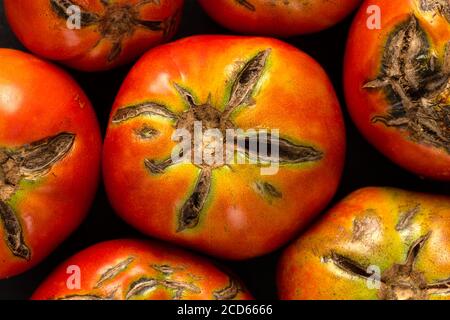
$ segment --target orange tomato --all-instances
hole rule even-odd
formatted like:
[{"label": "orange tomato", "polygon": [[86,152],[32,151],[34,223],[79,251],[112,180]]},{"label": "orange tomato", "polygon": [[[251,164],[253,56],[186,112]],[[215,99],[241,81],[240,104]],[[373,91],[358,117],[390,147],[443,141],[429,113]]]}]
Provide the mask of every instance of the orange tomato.
[{"label": "orange tomato", "polygon": [[63,71],[30,55],[14,50],[0,49],[0,256],[0,279],[12,276],[28,270],[42,260],[78,226],[86,214],[93,198],[97,186],[100,162],[101,140],[98,124],[89,100],[75,82]]},{"label": "orange tomato", "polygon": [[31,298],[35,300],[166,300],[172,299],[195,300],[248,300],[252,298],[240,281],[224,272],[211,262],[183,251],[160,244],[134,240],[115,240],[101,243],[88,248],[77,254],[58,267],[38,288]]},{"label": "orange tomato", "polygon": [[339,203],[285,251],[279,264],[278,277],[279,295],[281,299],[320,300],[386,299],[391,300],[418,299],[450,299],[450,198],[441,196],[417,193],[390,188],[364,188],[353,193]]},{"label": "orange tomato", "polygon": [[[349,37],[345,66],[345,88],[349,110],[354,121],[365,137],[381,152],[402,167],[418,175],[434,179],[450,181],[450,5],[449,1],[413,0],[377,0],[365,2],[356,18]],[[377,29],[373,19],[377,12],[381,13],[381,29]],[[372,15],[367,15],[368,8]]]},{"label": "orange tomato", "polygon": [[168,40],[175,34],[179,24],[184,0],[31,0],[4,0],[5,8],[7,18],[12,29],[22,43],[31,51],[43,57],[54,60],[80,70],[89,71],[107,70],[132,61],[150,48]]},{"label": "orange tomato", "polygon": [[330,1],[324,0],[316,1],[292,0],[288,1],[282,0],[276,0],[272,1],[264,0],[199,0],[199,2],[207,13],[216,21],[222,25],[234,31],[251,34],[281,36],[285,37],[321,31],[334,25],[343,19],[348,15],[357,7],[361,0],[350,0]]},{"label": "orange tomato", "polygon": [[[345,147],[344,127],[339,104],[332,86],[323,69],[311,58],[294,47],[274,39],[218,36],[199,36],[185,39],[153,49],[136,64],[124,82],[113,107],[104,147],[104,179],[111,203],[121,217],[146,234],[194,248],[216,256],[233,259],[244,259],[264,254],[277,248],[287,241],[325,207],[334,194],[340,179],[343,164]],[[279,149],[278,170],[271,173],[263,172],[269,162],[276,163],[275,152],[265,157],[247,144],[239,145],[234,139],[224,140],[228,129],[243,129],[241,136],[250,137],[267,129],[270,134],[258,141],[272,150]],[[176,161],[177,145],[172,136],[183,130],[194,137],[197,121],[204,131],[216,129],[223,138],[200,137],[199,143],[186,143],[192,152],[184,161]],[[233,151],[231,159],[240,155],[246,163],[222,161],[219,149],[225,150],[230,146]],[[209,162],[206,156],[196,162],[196,155],[208,155],[212,149],[219,158]],[[270,130],[279,130],[279,140],[274,139],[276,132]]]}]

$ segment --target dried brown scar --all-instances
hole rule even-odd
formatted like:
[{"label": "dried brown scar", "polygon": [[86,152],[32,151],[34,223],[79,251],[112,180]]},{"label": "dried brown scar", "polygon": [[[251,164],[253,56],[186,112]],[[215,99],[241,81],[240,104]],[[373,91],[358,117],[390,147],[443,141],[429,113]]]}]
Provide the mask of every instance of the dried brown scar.
[{"label": "dried brown scar", "polygon": [[31,143],[11,150],[0,148],[0,220],[5,232],[5,241],[12,254],[20,259],[31,260],[31,251],[27,244],[26,244],[20,219],[9,203],[18,190],[22,180],[33,181],[49,173],[51,169],[67,155],[73,146],[75,138],[75,134],[64,133]]},{"label": "dried brown scar", "polygon": [[163,280],[152,278],[147,278],[143,277],[132,284],[129,290],[126,295],[126,299],[129,300],[138,297],[142,297],[150,292],[159,288],[164,289],[171,291],[173,295],[172,298],[175,300],[180,300],[185,292],[193,293],[198,294],[202,291],[196,286],[190,283],[180,281],[168,280]]},{"label": "dried brown scar", "polygon": [[104,283],[108,281],[113,279],[121,273],[125,271],[128,267],[134,260],[134,257],[130,257],[125,260],[110,268],[104,273],[103,273],[98,281],[95,286],[96,289],[102,287]]},{"label": "dried brown scar", "polygon": [[237,296],[242,290],[241,286],[239,284],[236,280],[230,278],[230,281],[228,286],[222,289],[213,292],[213,295],[216,300],[231,300],[237,297]]},{"label": "dried brown scar", "polygon": [[251,11],[256,11],[256,8],[255,7],[250,1],[246,0],[234,0],[240,5],[241,5],[247,9]]}]

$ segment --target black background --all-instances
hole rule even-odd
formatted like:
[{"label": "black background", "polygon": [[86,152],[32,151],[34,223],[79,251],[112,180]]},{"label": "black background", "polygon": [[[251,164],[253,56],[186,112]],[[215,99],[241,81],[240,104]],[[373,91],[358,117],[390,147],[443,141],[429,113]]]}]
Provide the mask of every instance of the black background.
[{"label": "black background", "polygon": [[[317,34],[291,38],[286,40],[315,58],[326,70],[331,78],[339,96],[346,120],[348,145],[346,165],[339,190],[330,206],[351,192],[359,188],[369,186],[392,186],[417,191],[444,194],[450,194],[450,183],[426,181],[403,170],[385,158],[367,143],[351,122],[345,109],[342,85],[343,59],[347,34],[353,17],[352,16],[333,28]],[[35,289],[57,265],[77,252],[89,246],[102,241],[121,238],[146,238],[141,234],[134,230],[115,215],[107,200],[103,185],[101,185],[89,215],[83,224],[56,250],[43,262],[28,272],[10,279],[0,281],[0,299],[28,299]],[[122,81],[130,69],[130,65],[112,71],[101,73],[84,73],[68,70],[83,88],[92,101],[104,133],[106,128],[109,112]],[[275,271],[281,250],[266,256],[250,260],[238,262],[221,261],[240,276],[257,299],[276,299]],[[195,0],[187,0],[182,23],[176,39],[197,34],[232,34],[211,20],[202,10]],[[3,11],[3,0],[0,0],[0,46],[25,50],[9,29]]]}]

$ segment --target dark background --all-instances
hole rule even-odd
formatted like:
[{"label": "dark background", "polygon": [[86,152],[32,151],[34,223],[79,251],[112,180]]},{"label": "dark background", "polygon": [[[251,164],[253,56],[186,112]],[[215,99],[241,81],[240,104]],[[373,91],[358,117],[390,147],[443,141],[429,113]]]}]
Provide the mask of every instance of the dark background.
[{"label": "dark background", "polygon": [[[351,192],[359,188],[369,186],[389,186],[424,192],[450,194],[450,184],[424,180],[405,171],[389,161],[368,144],[355,128],[346,112],[342,86],[343,59],[347,34],[353,17],[349,18],[333,28],[317,34],[291,38],[286,41],[313,56],[325,68],[332,80],[339,96],[346,120],[348,145],[346,166],[341,184],[331,206]],[[146,238],[141,234],[134,230],[115,215],[108,202],[103,185],[101,185],[89,215],[83,224],[56,250],[43,262],[28,272],[10,279],[0,281],[0,299],[28,299],[35,289],[56,266],[77,252],[89,246],[102,241],[121,238]],[[112,71],[101,73],[84,73],[68,70],[83,88],[92,101],[104,133],[106,128],[110,110],[121,83],[131,67],[126,66]],[[238,262],[220,261],[240,276],[257,299],[276,299],[275,270],[281,250],[266,256],[246,261]],[[195,0],[187,0],[182,23],[176,39],[197,34],[230,34],[230,32],[220,27],[205,14]],[[3,11],[3,0],[0,0],[0,46],[25,50],[9,29]]]}]

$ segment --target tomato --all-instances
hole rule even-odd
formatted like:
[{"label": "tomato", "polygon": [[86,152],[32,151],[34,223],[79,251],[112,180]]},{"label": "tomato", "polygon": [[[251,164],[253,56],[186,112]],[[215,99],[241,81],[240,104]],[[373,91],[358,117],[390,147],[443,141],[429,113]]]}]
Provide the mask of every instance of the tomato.
[{"label": "tomato", "polygon": [[38,288],[31,298],[35,300],[166,300],[174,299],[179,300],[248,300],[252,298],[241,282],[234,277],[221,270],[212,262],[175,248],[153,242],[133,240],[116,240],[97,244],[86,249],[77,254],[58,267]]},{"label": "tomato", "polygon": [[216,21],[222,25],[236,32],[251,34],[281,36],[285,37],[321,31],[334,25],[343,19],[357,7],[361,0],[321,1],[310,1],[298,0],[284,1],[280,0],[276,1],[260,0],[199,0],[199,2],[207,13]]},{"label": "tomato", "polygon": [[4,0],[7,19],[12,29],[22,43],[31,51],[43,57],[54,60],[74,68],[86,71],[93,71],[106,70],[130,62],[152,47],[168,40],[175,34],[179,24],[184,0],[32,0]]},{"label": "tomato", "polygon": [[304,300],[331,299],[335,300],[374,299],[401,300],[406,299],[450,299],[450,198],[441,196],[410,192],[391,188],[372,188],[357,190],[339,203],[332,209],[316,224],[285,251],[280,262],[278,276],[279,294],[282,299],[299,299]]},{"label": "tomato", "polygon": [[[144,233],[218,256],[233,259],[244,259],[270,252],[284,243],[309,222],[328,202],[334,194],[340,179],[343,163],[345,144],[344,129],[339,103],[329,79],[321,67],[311,58],[294,47],[274,39],[226,36],[198,36],[185,39],[153,49],[136,64],[124,82],[113,106],[104,147],[104,178],[110,201],[120,216]],[[275,152],[259,152],[249,144],[259,135],[259,144]],[[192,138],[180,142],[176,136],[181,133]],[[183,153],[179,150],[181,143],[186,147]],[[230,130],[232,139],[225,138]]]},{"label": "tomato", "polygon": [[[418,175],[434,179],[450,181],[450,3],[446,1],[429,0],[424,1],[403,0],[399,1],[378,0],[365,2],[357,16],[351,31],[348,43],[345,66],[345,88],[349,110],[354,121],[365,137],[379,150],[397,164]],[[381,29],[369,29],[367,25],[368,18],[370,26],[373,21],[366,13],[368,7],[373,13],[381,12]]]},{"label": "tomato", "polygon": [[61,70],[28,54],[8,49],[0,49],[0,257],[0,279],[12,276],[27,270],[41,261],[78,226],[86,214],[96,190],[100,168],[101,140],[99,127],[89,100],[75,82]]}]

